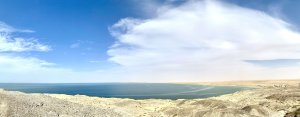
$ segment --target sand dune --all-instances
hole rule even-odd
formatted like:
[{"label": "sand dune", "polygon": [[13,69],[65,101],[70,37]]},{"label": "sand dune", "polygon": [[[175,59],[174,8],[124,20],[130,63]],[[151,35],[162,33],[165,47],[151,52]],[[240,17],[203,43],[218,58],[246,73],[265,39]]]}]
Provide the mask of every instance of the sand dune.
[{"label": "sand dune", "polygon": [[79,95],[71,96],[73,95],[55,94],[28,94],[20,92],[0,90],[0,117],[40,117],[38,116],[46,117],[145,117],[221,117],[279,117],[288,116],[293,117],[298,114],[300,116],[299,112],[300,110],[300,88],[293,85],[285,85],[276,84],[277,86],[268,85],[263,87],[251,90],[247,90],[225,95],[203,99],[190,99],[168,100],[155,99],[139,100],[115,98],[104,98]]}]

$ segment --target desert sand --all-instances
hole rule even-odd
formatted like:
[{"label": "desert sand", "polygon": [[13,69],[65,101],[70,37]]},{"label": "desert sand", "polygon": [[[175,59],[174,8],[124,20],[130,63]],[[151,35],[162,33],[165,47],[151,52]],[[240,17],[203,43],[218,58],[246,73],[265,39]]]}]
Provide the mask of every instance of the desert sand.
[{"label": "desert sand", "polygon": [[[10,91],[0,90],[0,117],[281,117],[285,116],[289,117],[300,116],[300,88],[296,85],[300,82],[296,80],[294,82],[290,81],[271,85],[269,83],[278,81],[250,81],[251,83],[246,83],[246,81],[243,81],[242,86],[253,86],[252,83],[259,83],[259,85],[254,85],[259,88],[250,90],[246,90],[230,94],[214,97],[202,99],[187,99],[171,100],[155,99],[139,100],[120,98],[110,98],[92,97],[81,95],[47,94],[30,94],[14,91]],[[213,83],[210,85],[236,85],[237,81],[234,83]],[[204,83],[195,83],[199,85]]]}]

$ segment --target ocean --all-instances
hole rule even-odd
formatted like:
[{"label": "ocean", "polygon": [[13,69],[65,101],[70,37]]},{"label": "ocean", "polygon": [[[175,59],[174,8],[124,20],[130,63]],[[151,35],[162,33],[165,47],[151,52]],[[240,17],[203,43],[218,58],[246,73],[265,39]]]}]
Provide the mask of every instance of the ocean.
[{"label": "ocean", "polygon": [[33,83],[0,83],[0,87],[6,90],[15,91],[20,91],[28,93],[44,93],[57,94],[80,95],[95,96],[99,97],[114,98],[112,97],[119,98],[146,99],[189,99],[204,98],[226,94],[233,93],[239,91],[249,89],[253,89],[249,87],[227,86],[209,86],[201,85],[179,84],[155,83],[59,83],[55,84],[55,83],[51,84],[37,83],[39,84]]}]

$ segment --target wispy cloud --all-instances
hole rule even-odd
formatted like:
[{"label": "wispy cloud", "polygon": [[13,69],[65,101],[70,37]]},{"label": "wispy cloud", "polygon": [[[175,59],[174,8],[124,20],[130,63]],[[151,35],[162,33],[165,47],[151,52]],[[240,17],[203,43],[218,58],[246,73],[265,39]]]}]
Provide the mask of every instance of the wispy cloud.
[{"label": "wispy cloud", "polygon": [[298,66],[299,68],[300,59],[274,59],[272,60],[245,60],[245,62],[247,62],[258,65],[266,67],[271,67],[269,68],[276,67],[289,67],[294,66],[292,67],[296,66],[296,67]]},{"label": "wispy cloud", "polygon": [[93,45],[94,42],[93,41],[85,40],[77,40],[77,41],[71,44],[70,47],[71,48],[73,49],[78,48],[85,48],[87,50],[91,50],[91,48],[92,50],[91,45]]},{"label": "wispy cloud", "polygon": [[71,48],[75,49],[73,48],[79,48],[80,47],[80,43],[76,42],[78,43],[74,43],[70,45],[70,49]]},{"label": "wispy cloud", "polygon": [[55,65],[54,63],[46,62],[48,61],[37,59],[39,58],[29,57],[23,57],[7,55],[0,55],[0,71],[3,72],[9,72],[7,73],[16,72],[18,73],[23,72],[29,72],[46,68],[51,67]]},{"label": "wispy cloud", "polygon": [[17,29],[2,22],[0,22],[0,71],[3,72],[27,72],[36,69],[40,69],[44,67],[48,67],[54,65],[54,64],[37,58],[31,57],[23,57],[16,54],[22,52],[39,51],[43,52],[51,50],[50,46],[39,43],[37,39],[19,37],[15,37],[14,38],[13,33],[18,32],[29,33],[27,32],[32,32],[34,31]]},{"label": "wispy cloud", "polygon": [[27,33],[30,32],[35,32],[30,30],[25,30],[17,29],[2,22],[0,22],[0,52],[15,52],[34,51],[47,51],[51,50],[51,47],[47,45],[39,43],[37,39],[30,38],[16,37],[12,35],[12,33],[19,32]]},{"label": "wispy cloud", "polygon": [[92,60],[87,62],[92,63],[101,63],[105,61]]},{"label": "wispy cloud", "polygon": [[0,52],[16,52],[33,51],[50,51],[51,49],[51,47],[50,46],[39,43],[36,39],[28,39],[20,37],[12,37],[9,35],[8,35],[5,34],[0,36]]},{"label": "wispy cloud", "polygon": [[[128,70],[133,72],[137,69],[143,69],[139,77],[144,78],[149,74],[158,79],[173,79],[170,77],[175,77],[179,80],[185,80],[190,78],[192,80],[225,80],[245,78],[246,79],[273,78],[283,77],[282,74],[290,74],[291,72],[282,71],[276,68],[272,69],[254,65],[243,60],[258,60],[281,59],[296,59],[300,58],[300,34],[292,29],[292,25],[278,18],[257,10],[241,7],[219,1],[214,1],[208,0],[206,1],[191,1],[177,7],[164,7],[160,9],[156,17],[148,19],[140,19],[126,18],[121,20],[110,28],[112,35],[116,37],[116,42],[108,51],[110,61],[120,64]],[[268,74],[272,72],[277,71],[277,74]],[[293,79],[298,76],[294,74]],[[292,77],[288,75],[286,78]]]},{"label": "wispy cloud", "polygon": [[20,32],[29,33],[33,33],[34,31],[26,29],[18,29],[11,26],[5,23],[0,21],[0,32],[3,33],[7,33]]},{"label": "wispy cloud", "polygon": [[71,69],[61,67],[54,63],[32,56],[28,55],[23,57],[23,52],[34,52],[32,51],[47,52],[51,50],[49,45],[42,44],[36,39],[27,38],[21,37],[14,37],[13,34],[17,32],[26,33],[34,31],[26,30],[22,30],[14,28],[0,21],[0,78],[0,82],[38,82],[42,83],[49,82],[93,82],[101,80],[104,81],[106,80],[98,75],[106,76],[109,72],[105,74],[98,70],[85,72],[76,72]]}]

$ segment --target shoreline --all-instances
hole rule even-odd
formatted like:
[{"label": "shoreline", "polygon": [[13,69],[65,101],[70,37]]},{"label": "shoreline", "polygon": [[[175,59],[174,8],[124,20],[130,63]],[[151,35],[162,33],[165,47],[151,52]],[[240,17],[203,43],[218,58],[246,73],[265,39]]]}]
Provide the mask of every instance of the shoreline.
[{"label": "shoreline", "polygon": [[[7,117],[19,115],[24,117],[41,116],[71,116],[102,117],[106,116],[121,117],[158,116],[167,117],[172,116],[183,117],[188,116],[219,117],[246,116],[244,117],[261,116],[283,117],[285,115],[295,115],[300,109],[300,89],[293,85],[298,83],[292,83],[292,85],[286,86],[285,85],[279,86],[275,86],[269,85],[270,81],[266,81],[266,86],[250,90],[245,90],[229,94],[219,96],[200,99],[180,99],[176,100],[162,99],[152,99],[138,100],[126,98],[108,98],[94,97],[82,95],[49,94],[33,93],[24,93],[16,91],[10,91],[0,90],[0,117]],[[223,83],[215,83],[219,85]],[[285,80],[283,83],[287,83]]]},{"label": "shoreline", "polygon": [[[0,84],[0,87],[9,91],[19,91],[27,93],[41,93],[58,94],[79,95],[77,94],[83,95],[100,97],[109,98],[120,98],[143,99],[170,99],[174,100],[179,99],[194,99],[205,98],[227,94],[228,94],[243,90],[252,89],[251,87],[229,86],[209,86],[205,85],[183,84],[166,83],[162,84],[153,83],[147,84],[149,83],[136,84],[132,83],[128,84],[117,83],[119,84],[71,84],[73,85],[65,84],[33,84]],[[104,89],[112,89],[112,91],[106,90]],[[60,90],[60,89],[65,87],[65,89]]]},{"label": "shoreline", "polygon": [[289,79],[287,80],[281,79],[277,80],[243,80],[225,81],[207,82],[177,82],[174,84],[189,84],[200,85],[217,86],[234,86],[251,87],[255,88],[270,87],[282,87],[291,86],[296,87],[300,86],[300,79]]}]

